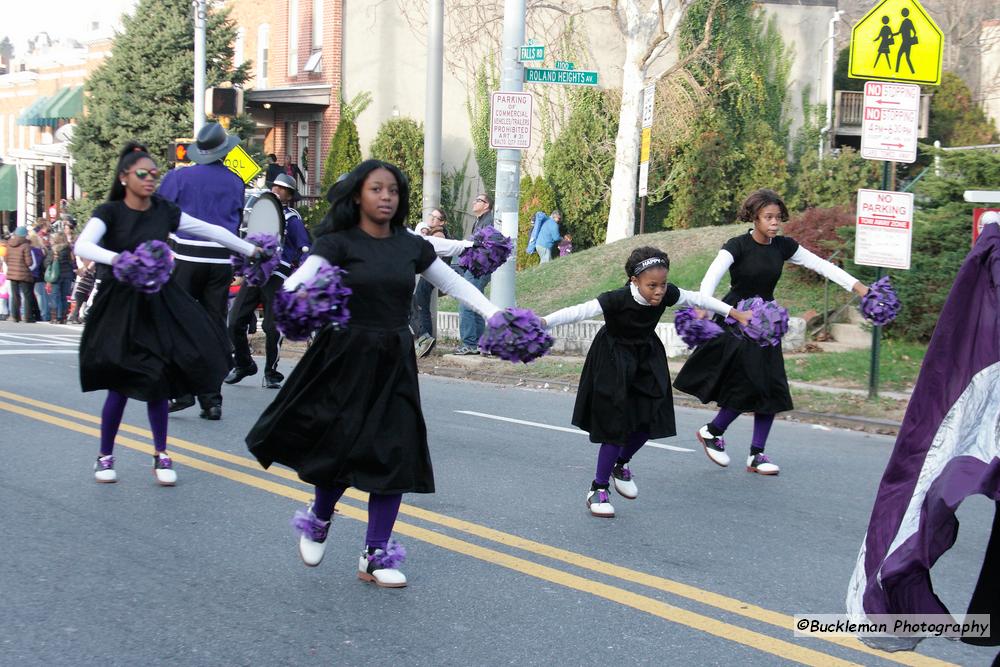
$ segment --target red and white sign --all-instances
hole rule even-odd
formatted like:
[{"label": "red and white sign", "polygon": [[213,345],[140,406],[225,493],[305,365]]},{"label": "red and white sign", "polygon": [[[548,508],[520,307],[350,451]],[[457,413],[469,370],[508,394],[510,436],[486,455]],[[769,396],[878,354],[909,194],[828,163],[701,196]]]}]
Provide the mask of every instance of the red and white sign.
[{"label": "red and white sign", "polygon": [[920,106],[920,86],[908,84],[869,81],[865,83],[861,146],[861,156],[866,159],[912,163],[916,160],[918,125]]},{"label": "red and white sign", "polygon": [[854,263],[861,265],[878,266],[895,269],[909,269],[911,260],[913,197],[913,193],[895,192],[862,189],[858,191],[857,206],[855,254]]},{"label": "red and white sign", "polygon": [[973,244],[974,244],[982,232],[984,224],[981,219],[983,214],[990,211],[1000,213],[1000,208],[975,208],[973,211]]},{"label": "red and white sign", "polygon": [[533,95],[529,92],[493,92],[491,98],[490,141],[490,147],[494,149],[528,149],[531,143],[532,125]]}]

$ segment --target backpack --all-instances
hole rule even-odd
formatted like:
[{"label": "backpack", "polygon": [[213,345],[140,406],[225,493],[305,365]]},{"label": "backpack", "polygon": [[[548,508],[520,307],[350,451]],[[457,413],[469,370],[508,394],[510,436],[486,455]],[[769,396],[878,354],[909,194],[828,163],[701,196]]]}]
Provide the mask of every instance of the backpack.
[{"label": "backpack", "polygon": [[32,247],[31,246],[30,251],[32,259],[33,268],[30,269],[33,278],[35,282],[43,281],[44,272],[43,263],[44,265],[45,253],[41,249]]},{"label": "backpack", "polygon": [[58,282],[60,278],[60,262],[58,256],[54,256],[48,267],[45,269],[44,276],[44,280],[46,283],[53,284]]}]

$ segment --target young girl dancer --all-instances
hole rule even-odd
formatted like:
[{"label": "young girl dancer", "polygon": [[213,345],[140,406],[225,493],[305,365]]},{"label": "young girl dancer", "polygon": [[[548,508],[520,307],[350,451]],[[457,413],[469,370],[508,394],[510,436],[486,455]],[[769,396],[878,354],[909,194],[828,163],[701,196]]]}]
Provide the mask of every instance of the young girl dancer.
[{"label": "young girl dancer", "polygon": [[375,160],[363,162],[330,190],[331,212],[318,228],[312,254],[284,285],[290,291],[315,275],[322,266],[333,265],[345,269],[344,283],[354,291],[348,299],[351,321],[343,330],[328,326],[321,330],[284,385],[247,436],[247,446],[265,468],[277,461],[296,470],[302,480],[316,486],[313,504],[297,513],[293,523],[300,533],[299,554],[308,567],[321,563],[335,505],[348,486],[369,492],[367,539],[358,564],[358,577],[383,587],[404,587],[408,581],[398,567],[404,551],[389,540],[404,492],[433,493],[434,481],[420,401],[413,340],[408,323],[413,288],[418,273],[487,318],[499,311],[477,290],[438,258],[430,242],[404,228],[409,198],[408,181],[396,166]]},{"label": "young girl dancer", "polygon": [[589,433],[591,442],[600,443],[595,477],[586,498],[591,514],[598,517],[613,517],[615,513],[609,494],[609,478],[613,479],[616,491],[626,499],[636,499],[638,490],[628,464],[636,452],[650,439],[676,435],[671,389],[665,350],[654,330],[667,307],[695,306],[733,317],[742,322],[748,321],[749,313],[738,311],[713,297],[683,290],[668,282],[669,258],[665,252],[649,246],[634,249],[624,266],[629,280],[623,288],[606,292],[583,304],[558,310],[542,319],[546,327],[552,327],[591,318],[603,314],[605,322],[590,347],[581,376],[572,423]]},{"label": "young girl dancer", "polygon": [[[764,454],[767,438],[776,413],[793,409],[780,346],[764,347],[742,336],[724,334],[698,347],[683,366],[674,383],[675,388],[698,397],[704,404],[714,400],[720,408],[714,420],[699,429],[696,436],[710,459],[719,466],[729,466],[730,459],[725,450],[723,435],[729,425],[743,412],[754,412],[754,428],[746,470],[765,475],[777,475],[781,469]],[[860,296],[867,294],[868,288],[845,271],[808,251],[790,237],[778,236],[779,224],[789,218],[786,205],[774,191],[762,189],[751,194],[742,205],[738,219],[752,224],[751,230],[726,242],[704,276],[700,290],[703,295],[711,296],[726,271],[730,274],[731,286],[722,301],[734,305],[744,299],[758,296],[766,300],[774,300],[774,288],[780,278],[784,262],[789,261],[814,271]]]},{"label": "young girl dancer", "polygon": [[225,332],[214,325],[202,307],[171,280],[155,293],[147,295],[115,279],[111,265],[119,253],[151,240],[167,241],[169,233],[178,229],[213,240],[246,255],[254,255],[258,248],[221,228],[190,217],[173,204],[153,194],[159,174],[158,167],[142,145],[129,142],[121,153],[107,201],[96,208],[74,247],[77,257],[97,263],[101,289],[88,313],[80,344],[80,370],[82,391],[109,390],[102,412],[100,454],[95,465],[95,480],[106,484],[118,480],[114,466],[113,445],[128,398],[145,401],[154,442],[154,475],[161,485],[175,485],[177,476],[166,450],[168,398],[215,386],[228,373],[230,354]]}]

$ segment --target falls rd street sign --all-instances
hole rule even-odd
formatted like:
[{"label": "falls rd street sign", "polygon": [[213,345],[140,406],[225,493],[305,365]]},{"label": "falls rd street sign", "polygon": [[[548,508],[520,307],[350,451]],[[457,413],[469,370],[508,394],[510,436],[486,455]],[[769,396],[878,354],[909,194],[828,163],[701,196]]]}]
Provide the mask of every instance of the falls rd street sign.
[{"label": "falls rd street sign", "polygon": [[859,189],[857,201],[855,264],[897,269],[910,269],[912,233],[913,193]]},{"label": "falls rd street sign", "polygon": [[543,45],[535,45],[532,44],[528,45],[520,46],[518,50],[518,60],[522,62],[536,62],[544,60],[545,46]]},{"label": "falls rd street sign", "polygon": [[853,78],[886,80],[931,85],[940,85],[944,34],[917,0],[881,0],[852,28],[848,75]]},{"label": "falls rd street sign", "polygon": [[249,183],[261,172],[261,167],[257,164],[239,143],[224,157],[224,164],[244,181],[244,183]]},{"label": "falls rd street sign", "polygon": [[861,146],[861,156],[866,159],[910,163],[915,162],[917,151],[918,121],[921,91],[919,85],[870,81],[865,83]]},{"label": "falls rd street sign", "polygon": [[598,86],[598,73],[594,71],[587,71],[531,68],[524,68],[524,83],[541,83]]},{"label": "falls rd street sign", "polygon": [[493,92],[491,98],[490,147],[494,149],[528,149],[531,142],[533,95],[528,92]]}]

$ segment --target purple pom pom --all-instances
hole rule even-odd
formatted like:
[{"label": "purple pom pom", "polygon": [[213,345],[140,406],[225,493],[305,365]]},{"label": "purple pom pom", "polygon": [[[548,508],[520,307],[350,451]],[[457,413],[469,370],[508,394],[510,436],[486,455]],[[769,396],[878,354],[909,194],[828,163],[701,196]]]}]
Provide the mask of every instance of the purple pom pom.
[{"label": "purple pom pom", "polygon": [[344,269],[332,266],[323,266],[315,276],[301,285],[295,291],[277,290],[274,301],[275,323],[280,332],[291,340],[306,340],[312,332],[330,324],[339,327],[346,326],[350,318],[347,302],[352,290],[343,283]]},{"label": "purple pom pom", "polygon": [[890,323],[897,317],[901,304],[888,276],[885,276],[869,286],[869,292],[861,300],[860,309],[863,316],[875,326],[883,326]]},{"label": "purple pom pom", "polygon": [[323,521],[317,518],[312,512],[311,507],[304,509],[300,509],[296,511],[291,522],[296,531],[315,542],[324,542],[327,536],[331,521]]},{"label": "purple pom pom", "polygon": [[115,278],[139,291],[149,294],[158,292],[169,280],[174,264],[173,254],[169,246],[164,241],[154,240],[141,243],[134,251],[123,251],[116,256],[112,264],[112,270]]},{"label": "purple pom pom", "polygon": [[235,255],[230,259],[236,275],[243,277],[249,286],[260,286],[267,282],[280,260],[278,242],[278,237],[269,234],[255,233],[247,236],[246,240],[261,248],[262,252],[254,257],[248,257],[241,255]]},{"label": "purple pom pom", "polygon": [[513,250],[513,241],[491,226],[487,226],[474,234],[472,238],[474,245],[463,252],[459,258],[459,266],[470,271],[477,279],[491,274],[506,262]]},{"label": "purple pom pom", "polygon": [[675,312],[674,326],[681,339],[692,349],[720,335],[723,331],[721,327],[712,320],[707,318],[699,318],[693,308],[685,308]]},{"label": "purple pom pom", "polygon": [[507,361],[527,363],[546,354],[554,343],[554,339],[543,327],[540,319],[529,309],[509,308],[495,314],[488,320],[487,329],[479,341],[479,349]]},{"label": "purple pom pom", "polygon": [[[736,309],[742,311],[750,311],[752,316],[748,325],[740,327],[742,334],[762,347],[776,346],[780,345],[782,336],[788,331],[788,312],[775,301],[765,301],[760,297],[754,297],[750,299],[744,299],[737,304]],[[729,324],[736,324],[736,320],[727,317],[725,321]]]},{"label": "purple pom pom", "polygon": [[376,550],[376,552],[367,556],[368,562],[375,562],[375,569],[396,569],[405,561],[407,553],[405,547],[395,539],[390,539],[385,550]]}]

